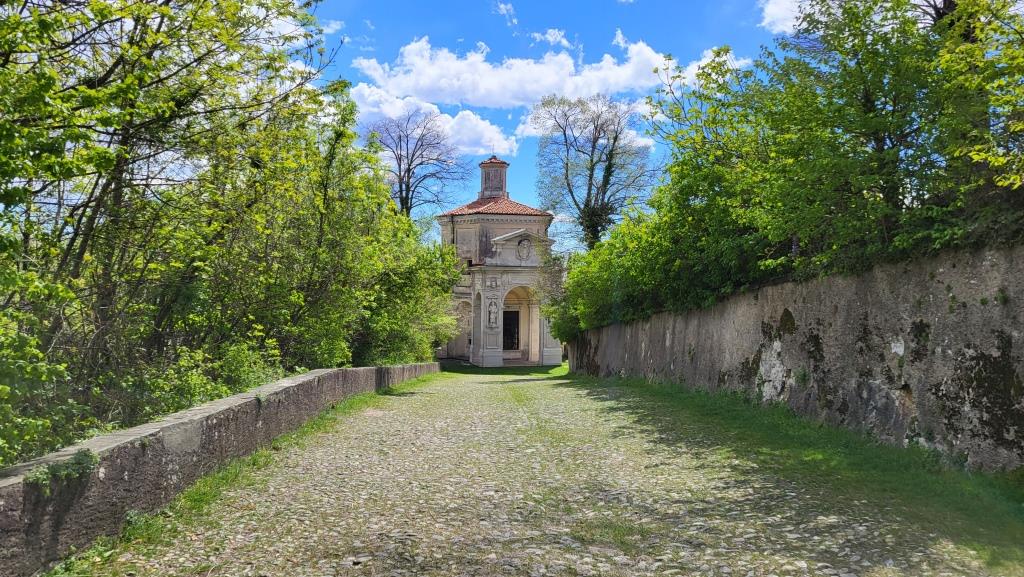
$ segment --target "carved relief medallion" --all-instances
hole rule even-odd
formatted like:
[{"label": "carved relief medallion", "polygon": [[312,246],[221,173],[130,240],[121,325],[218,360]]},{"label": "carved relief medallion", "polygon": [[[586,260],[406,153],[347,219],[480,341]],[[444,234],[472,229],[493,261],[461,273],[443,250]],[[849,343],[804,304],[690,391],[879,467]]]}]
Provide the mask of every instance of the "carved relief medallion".
[{"label": "carved relief medallion", "polygon": [[530,239],[524,238],[519,241],[517,245],[516,252],[518,259],[524,261],[529,259],[532,253],[532,244]]}]

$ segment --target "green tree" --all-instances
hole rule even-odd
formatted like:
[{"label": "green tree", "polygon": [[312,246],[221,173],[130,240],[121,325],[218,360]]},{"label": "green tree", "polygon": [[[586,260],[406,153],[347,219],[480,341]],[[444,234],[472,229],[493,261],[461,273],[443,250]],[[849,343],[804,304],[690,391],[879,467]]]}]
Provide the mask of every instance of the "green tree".
[{"label": "green tree", "polygon": [[727,48],[719,49],[694,80],[670,60],[661,71],[665,85],[651,101],[653,133],[667,144],[672,155],[668,182],[657,190],[650,203],[655,213],[629,215],[601,244],[571,260],[564,293],[550,312],[563,339],[582,329],[646,316],[654,312],[705,306],[730,293],[767,282],[866,269],[879,261],[912,257],[946,248],[1024,240],[1024,205],[1019,194],[1024,73],[1020,39],[1024,21],[1012,2],[976,0],[935,3],[922,19],[922,5],[906,0],[807,0],[794,35],[781,38],[748,67],[740,67]]},{"label": "green tree", "polygon": [[87,0],[81,2],[8,4],[0,9],[0,286],[0,465],[49,450],[97,430],[125,426],[246,388],[303,367],[426,360],[451,329],[447,297],[457,275],[455,258],[445,250],[423,244],[417,229],[389,200],[387,178],[375,150],[357,146],[356,111],[344,81],[318,88],[310,84],[328,58],[306,7],[288,0],[171,3]]},{"label": "green tree", "polygon": [[564,212],[572,216],[579,228],[581,239],[588,248],[592,248],[616,221],[620,212],[629,205],[645,199],[654,177],[650,164],[650,148],[638,136],[638,112],[633,104],[614,101],[604,94],[591,97],[572,99],[556,96],[547,96],[531,110],[530,122],[541,134],[538,145],[538,189],[545,208],[557,213]]}]

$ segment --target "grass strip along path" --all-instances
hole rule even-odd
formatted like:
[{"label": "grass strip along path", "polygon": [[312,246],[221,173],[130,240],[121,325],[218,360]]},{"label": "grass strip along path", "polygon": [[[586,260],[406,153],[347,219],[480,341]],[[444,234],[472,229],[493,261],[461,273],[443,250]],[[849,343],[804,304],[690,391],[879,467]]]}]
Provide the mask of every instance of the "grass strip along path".
[{"label": "grass strip along path", "polygon": [[51,575],[102,576],[204,576],[601,575],[844,576],[877,577],[907,575],[1024,575],[1024,489],[1019,479],[951,471],[929,452],[882,447],[856,434],[819,426],[778,409],[753,406],[736,397],[697,393],[636,381],[569,377],[564,367],[550,370],[524,368],[431,375],[385,394],[356,396],[267,448],[199,482],[160,514],[134,517],[121,539],[105,541],[58,567]]}]

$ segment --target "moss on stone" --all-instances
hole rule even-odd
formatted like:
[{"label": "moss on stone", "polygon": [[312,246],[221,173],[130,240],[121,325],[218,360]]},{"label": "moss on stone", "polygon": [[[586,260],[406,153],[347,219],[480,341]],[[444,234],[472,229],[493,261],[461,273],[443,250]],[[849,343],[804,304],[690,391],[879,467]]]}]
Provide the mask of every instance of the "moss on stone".
[{"label": "moss on stone", "polygon": [[1004,331],[993,331],[996,342],[996,354],[990,354],[974,347],[967,347],[972,351],[957,363],[956,372],[948,383],[938,383],[932,386],[930,391],[946,405],[944,424],[951,437],[959,437],[964,434],[972,437],[985,439],[998,446],[1012,451],[1019,450],[1019,436],[1024,429],[1024,413],[1019,408],[1024,392],[1024,381],[1016,368],[1017,360],[1014,356],[1012,337]]},{"label": "moss on stone", "polygon": [[929,353],[929,344],[931,328],[930,324],[922,319],[918,319],[912,323],[910,332],[913,343],[911,348],[909,357],[911,362],[919,362],[925,359]]},{"label": "moss on stone", "polygon": [[804,347],[807,352],[808,356],[816,365],[821,364],[824,360],[824,349],[823,340],[816,330],[812,329],[807,334],[804,341]]},{"label": "moss on stone", "polygon": [[791,335],[796,333],[797,327],[794,316],[788,308],[784,308],[781,314],[778,327],[780,334]]}]

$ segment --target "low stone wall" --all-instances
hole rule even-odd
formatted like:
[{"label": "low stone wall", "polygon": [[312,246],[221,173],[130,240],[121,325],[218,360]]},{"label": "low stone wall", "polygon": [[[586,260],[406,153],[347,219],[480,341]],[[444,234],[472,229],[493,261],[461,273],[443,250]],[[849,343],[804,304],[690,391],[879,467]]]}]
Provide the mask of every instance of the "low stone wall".
[{"label": "low stone wall", "polygon": [[[0,576],[19,577],[31,575],[76,549],[87,546],[98,536],[119,534],[128,511],[149,512],[159,509],[198,478],[215,470],[230,459],[250,454],[276,437],[294,429],[349,395],[379,390],[439,370],[437,362],[396,366],[317,370],[271,383],[250,391],[176,413],[155,422],[93,438],[44,457],[0,472]],[[90,450],[99,460],[89,474],[51,482],[48,490],[27,477],[39,467],[66,462],[81,450]]]},{"label": "low stone wall", "polygon": [[571,370],[592,375],[637,376],[711,390],[741,391],[767,403],[782,402],[801,414],[836,425],[864,431],[893,444],[920,443],[966,460],[968,466],[987,469],[1013,468],[1024,464],[1024,364],[1021,349],[1024,327],[1024,247],[994,251],[949,253],[936,258],[880,267],[863,275],[775,285],[738,295],[707,309],[680,314],[662,313],[640,322],[589,330],[570,346]]}]

